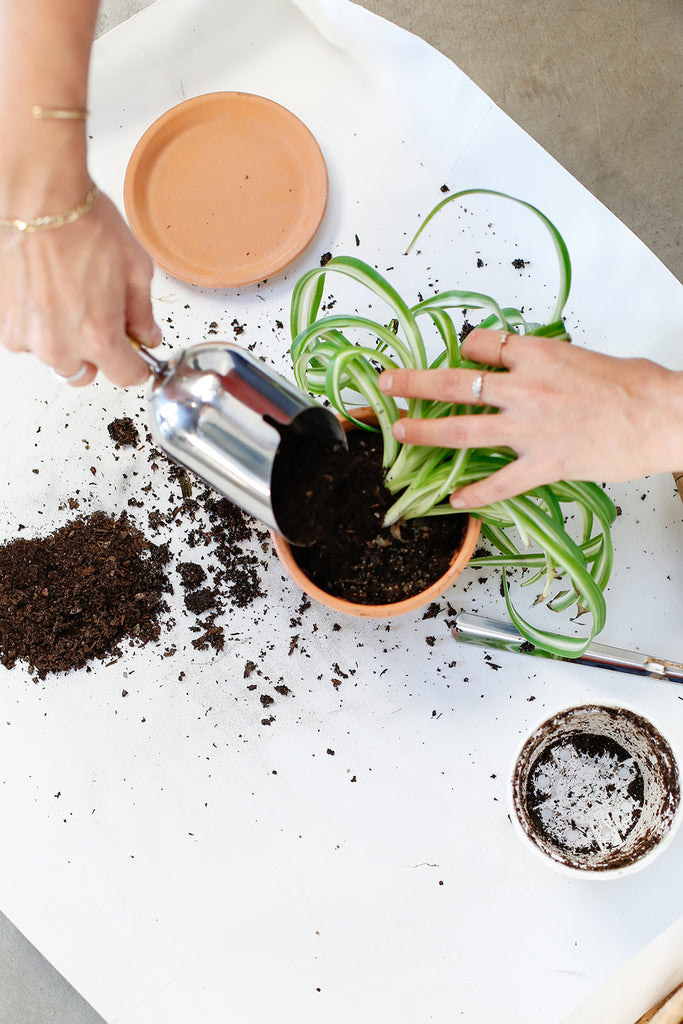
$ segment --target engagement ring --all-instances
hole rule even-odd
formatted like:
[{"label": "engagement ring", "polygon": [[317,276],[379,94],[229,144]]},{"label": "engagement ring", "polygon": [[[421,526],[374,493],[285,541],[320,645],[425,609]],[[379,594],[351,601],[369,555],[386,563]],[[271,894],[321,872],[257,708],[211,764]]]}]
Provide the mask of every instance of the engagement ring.
[{"label": "engagement ring", "polygon": [[485,371],[475,377],[472,383],[472,394],[476,403],[479,405],[483,403],[481,399],[485,375],[490,371]]}]

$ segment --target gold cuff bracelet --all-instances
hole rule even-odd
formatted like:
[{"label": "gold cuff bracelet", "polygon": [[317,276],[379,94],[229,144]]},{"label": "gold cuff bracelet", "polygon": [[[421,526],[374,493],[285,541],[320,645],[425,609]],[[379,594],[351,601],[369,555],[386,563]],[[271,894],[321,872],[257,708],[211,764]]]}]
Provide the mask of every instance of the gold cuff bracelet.
[{"label": "gold cuff bracelet", "polygon": [[50,107],[46,107],[39,105],[34,105],[31,110],[33,118],[39,120],[43,119],[60,120],[85,120],[89,112],[85,108],[75,109],[67,109]]},{"label": "gold cuff bracelet", "polygon": [[56,228],[75,221],[88,212],[96,201],[100,194],[98,187],[93,184],[84,199],[76,205],[61,212],[32,219],[0,219],[0,229],[28,233]]}]

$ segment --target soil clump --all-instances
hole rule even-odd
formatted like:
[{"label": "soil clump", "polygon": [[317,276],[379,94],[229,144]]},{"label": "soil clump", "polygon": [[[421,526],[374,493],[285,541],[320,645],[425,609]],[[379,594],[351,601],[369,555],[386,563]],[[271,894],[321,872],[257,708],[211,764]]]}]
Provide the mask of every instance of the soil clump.
[{"label": "soil clump", "polygon": [[140,444],[140,437],[139,432],[132,418],[128,417],[120,417],[110,422],[107,427],[109,435],[116,444],[116,448],[123,447],[131,447]]}]

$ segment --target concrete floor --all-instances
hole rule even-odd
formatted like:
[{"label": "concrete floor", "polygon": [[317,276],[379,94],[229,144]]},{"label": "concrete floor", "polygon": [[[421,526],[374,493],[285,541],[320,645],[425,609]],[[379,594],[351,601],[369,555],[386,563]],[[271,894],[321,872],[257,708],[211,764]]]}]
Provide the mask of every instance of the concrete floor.
[{"label": "concrete floor", "polygon": [[[450,58],[503,109],[646,243],[667,267],[683,282],[683,255],[680,232],[683,215],[683,192],[680,169],[683,165],[683,6],[680,0],[487,0],[474,4],[470,0],[363,0],[363,6],[425,39]],[[100,1018],[0,913],[0,1024],[104,1024]],[[98,31],[102,33],[149,4],[149,0],[102,0]]]},{"label": "concrete floor", "polygon": [[680,231],[683,220],[683,3],[679,0],[479,0],[363,0],[362,5],[420,36],[451,59],[505,111],[639,237],[679,279],[683,282],[683,250]]}]

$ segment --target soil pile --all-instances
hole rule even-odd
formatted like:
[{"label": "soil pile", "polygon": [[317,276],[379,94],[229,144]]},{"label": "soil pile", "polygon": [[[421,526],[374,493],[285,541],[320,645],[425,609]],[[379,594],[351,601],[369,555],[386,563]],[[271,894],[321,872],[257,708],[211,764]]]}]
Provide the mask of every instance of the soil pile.
[{"label": "soil pile", "polygon": [[11,669],[17,660],[27,662],[41,679],[48,673],[80,668],[93,659],[105,659],[120,652],[119,645],[126,638],[141,644],[159,638],[159,616],[167,607],[162,597],[167,585],[164,565],[168,559],[166,547],[149,543],[124,514],[116,518],[99,512],[77,518],[44,538],[18,538],[0,548],[0,662]]}]

